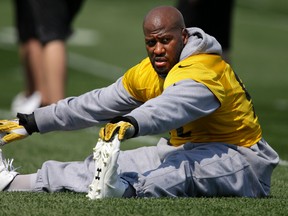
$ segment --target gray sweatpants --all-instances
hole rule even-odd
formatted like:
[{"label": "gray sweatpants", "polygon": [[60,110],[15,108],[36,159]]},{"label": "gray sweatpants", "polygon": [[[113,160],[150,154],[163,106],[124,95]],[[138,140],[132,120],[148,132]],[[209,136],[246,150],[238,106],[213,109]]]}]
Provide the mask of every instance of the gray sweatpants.
[{"label": "gray sweatpants", "polygon": [[[220,143],[195,144],[191,143],[187,143],[179,147],[175,147],[167,145],[167,140],[163,138],[158,142],[157,146],[143,147],[137,149],[125,151],[121,151],[118,160],[119,167],[118,171],[122,178],[126,179],[136,190],[137,196],[142,197],[173,197],[222,196],[235,196],[260,197],[269,195],[272,171],[279,162],[279,158],[277,154],[268,144],[264,139],[261,140],[250,148],[241,147]],[[94,163],[91,155],[82,162],[65,162],[49,161],[45,162],[40,170],[38,170],[35,191],[44,191],[53,192],[67,190],[78,192],[88,192],[88,188],[94,176]]]}]

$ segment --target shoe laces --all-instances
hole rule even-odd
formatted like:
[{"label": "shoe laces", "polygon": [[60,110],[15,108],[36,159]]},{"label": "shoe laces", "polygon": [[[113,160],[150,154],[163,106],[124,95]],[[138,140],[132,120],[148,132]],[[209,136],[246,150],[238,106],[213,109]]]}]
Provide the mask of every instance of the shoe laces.
[{"label": "shoe laces", "polygon": [[104,164],[105,165],[106,165],[112,149],[111,143],[101,143],[103,144],[98,147],[97,145],[93,150],[94,150],[93,158],[94,158],[97,162],[100,158]]},{"label": "shoe laces", "polygon": [[3,164],[2,169],[1,171],[6,170],[4,171],[13,172],[15,171],[19,168],[14,168],[13,163],[14,159],[6,159],[2,160],[2,166]]}]

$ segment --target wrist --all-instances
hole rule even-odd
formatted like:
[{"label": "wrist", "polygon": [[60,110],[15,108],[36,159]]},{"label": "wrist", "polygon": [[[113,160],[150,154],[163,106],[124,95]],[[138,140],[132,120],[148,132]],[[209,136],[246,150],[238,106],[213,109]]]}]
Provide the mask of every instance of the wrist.
[{"label": "wrist", "polygon": [[132,124],[134,128],[134,134],[130,137],[133,138],[131,137],[136,137],[138,133],[139,129],[138,123],[137,123],[136,119],[131,116],[119,116],[114,118],[109,122],[112,123],[117,123],[121,121],[128,122]]},{"label": "wrist", "polygon": [[23,126],[26,130],[29,135],[30,135],[35,132],[39,132],[39,129],[38,128],[35,120],[34,113],[30,114],[27,114],[17,113],[17,117],[19,120],[19,125]]}]

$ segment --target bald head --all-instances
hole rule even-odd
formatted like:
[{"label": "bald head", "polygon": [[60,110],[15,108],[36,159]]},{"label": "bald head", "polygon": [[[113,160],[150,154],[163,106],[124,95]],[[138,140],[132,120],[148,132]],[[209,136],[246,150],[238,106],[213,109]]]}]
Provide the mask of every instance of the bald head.
[{"label": "bald head", "polygon": [[180,55],[184,47],[188,40],[189,35],[187,30],[185,27],[184,20],[182,15],[175,7],[169,6],[161,6],[153,9],[148,12],[144,19],[143,24],[143,30],[145,38],[146,49],[151,63],[153,67],[160,77],[166,77],[169,72],[179,61]]},{"label": "bald head", "polygon": [[167,28],[171,29],[176,28],[182,29],[185,28],[185,25],[183,17],[179,10],[174,7],[170,6],[160,6],[155,8],[154,8],[148,12],[144,19],[143,23],[143,27],[144,33],[146,29],[152,30],[150,28],[154,29]]}]

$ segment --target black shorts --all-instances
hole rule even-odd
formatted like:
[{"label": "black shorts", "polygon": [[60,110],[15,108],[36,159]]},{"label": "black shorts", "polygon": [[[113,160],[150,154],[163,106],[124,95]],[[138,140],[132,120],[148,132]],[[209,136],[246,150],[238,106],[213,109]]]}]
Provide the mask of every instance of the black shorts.
[{"label": "black shorts", "polygon": [[66,40],[72,33],[72,22],[77,13],[80,9],[84,0],[19,0],[14,0],[15,6],[15,19],[18,36],[19,41],[23,43],[32,38],[35,38],[39,40],[44,44],[50,41],[55,40]]},{"label": "black shorts", "polygon": [[183,15],[185,21],[186,27],[199,27],[207,33],[215,37],[219,42],[224,50],[230,48],[231,34],[232,14],[233,12],[234,0],[223,0],[219,1],[211,0],[178,0],[177,7]]}]

